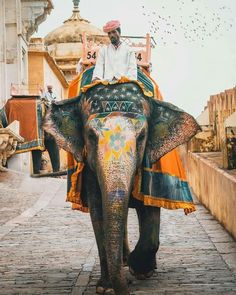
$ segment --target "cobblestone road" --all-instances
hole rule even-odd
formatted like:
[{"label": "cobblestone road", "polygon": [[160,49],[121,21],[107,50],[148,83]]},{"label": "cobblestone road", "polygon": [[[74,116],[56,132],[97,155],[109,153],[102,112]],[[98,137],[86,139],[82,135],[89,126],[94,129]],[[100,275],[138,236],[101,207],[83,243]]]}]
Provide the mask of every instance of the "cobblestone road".
[{"label": "cobblestone road", "polygon": [[[95,294],[95,285],[99,275],[99,267],[97,257],[97,252],[89,216],[88,214],[72,211],[69,204],[65,203],[66,180],[62,179],[34,179],[17,173],[0,173],[0,295],[15,294],[55,294],[90,295]],[[140,295],[159,294],[236,294],[236,242],[209,213],[204,207],[199,204],[198,211],[186,217],[182,211],[174,211],[162,210],[161,223],[161,244],[157,258],[158,267],[153,277],[145,281],[137,281],[128,274],[132,294]],[[129,217],[129,239],[132,247],[137,239],[137,221],[134,211],[130,210]]]}]

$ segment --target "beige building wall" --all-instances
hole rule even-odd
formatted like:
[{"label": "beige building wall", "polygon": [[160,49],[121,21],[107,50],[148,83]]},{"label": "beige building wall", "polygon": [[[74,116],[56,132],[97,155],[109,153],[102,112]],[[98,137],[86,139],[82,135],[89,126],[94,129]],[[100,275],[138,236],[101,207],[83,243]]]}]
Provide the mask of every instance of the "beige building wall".
[{"label": "beige building wall", "polygon": [[28,57],[28,61],[29,65],[28,68],[29,84],[38,84],[39,86],[43,86],[44,84],[44,71],[43,73],[44,62],[42,54],[33,54],[30,52],[29,51]]},{"label": "beige building wall", "polygon": [[46,86],[49,84],[53,85],[53,89],[59,99],[67,99],[68,89],[69,86],[63,74],[56,64],[54,60],[48,53],[48,52],[40,49],[34,50],[30,49],[28,55],[29,65],[28,70],[29,68],[29,84],[37,84],[42,87],[45,92],[47,88]]},{"label": "beige building wall", "polygon": [[43,65],[44,81],[43,86],[45,90],[47,89],[46,85],[50,84],[53,86],[53,90],[59,100],[67,98],[67,93],[68,85],[66,85],[67,87],[64,86],[61,80],[62,78],[60,76],[56,75],[53,69],[50,65],[46,59],[43,60]]},{"label": "beige building wall", "polygon": [[37,29],[40,24],[46,19],[47,15],[51,12],[53,5],[51,0],[33,0],[29,1],[21,0],[0,0],[0,86],[0,109],[6,102],[6,100],[10,98],[10,92],[11,84],[28,84],[28,50],[29,40],[32,35]]}]

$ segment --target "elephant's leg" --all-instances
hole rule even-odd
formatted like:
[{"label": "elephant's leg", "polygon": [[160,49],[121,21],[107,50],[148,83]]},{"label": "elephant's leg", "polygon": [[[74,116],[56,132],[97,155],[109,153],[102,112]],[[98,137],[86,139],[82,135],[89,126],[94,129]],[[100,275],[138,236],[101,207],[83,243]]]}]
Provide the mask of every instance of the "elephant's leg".
[{"label": "elephant's leg", "polygon": [[56,172],[60,170],[60,155],[58,146],[54,138],[52,137],[48,138],[50,139],[45,139],[45,147],[47,150],[49,154],[49,155],[53,170],[53,172]]},{"label": "elephant's leg", "polygon": [[144,279],[148,277],[152,276],[153,273],[156,266],[156,253],[159,247],[159,241],[160,219],[160,208],[157,207],[145,206],[142,204],[136,208],[137,213],[139,221],[139,226],[140,236],[137,244],[134,250],[129,257],[128,264],[130,268],[130,272],[135,275],[137,279]]},{"label": "elephant's leg", "polygon": [[40,172],[41,167],[42,151],[38,150],[33,150],[32,153],[33,169],[33,173],[35,174],[39,174]]},{"label": "elephant's leg", "polygon": [[100,262],[101,273],[101,277],[98,281],[96,287],[96,292],[99,294],[103,294],[105,291],[107,294],[112,287],[109,276],[108,271],[106,254],[104,241],[105,241],[104,235],[103,224],[102,202],[100,189],[95,175],[86,164],[83,177],[85,177],[86,189],[88,197],[88,201],[91,219],[98,249],[99,256]]}]

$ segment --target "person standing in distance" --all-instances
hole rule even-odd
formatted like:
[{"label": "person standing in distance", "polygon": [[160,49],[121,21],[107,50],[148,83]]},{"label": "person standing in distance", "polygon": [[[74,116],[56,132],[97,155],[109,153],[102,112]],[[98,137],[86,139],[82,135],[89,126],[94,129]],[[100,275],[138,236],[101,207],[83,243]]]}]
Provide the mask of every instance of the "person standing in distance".
[{"label": "person standing in distance", "polygon": [[44,95],[46,100],[50,105],[51,103],[51,102],[55,101],[57,98],[56,94],[53,92],[53,86],[51,85],[47,85],[47,90]]}]

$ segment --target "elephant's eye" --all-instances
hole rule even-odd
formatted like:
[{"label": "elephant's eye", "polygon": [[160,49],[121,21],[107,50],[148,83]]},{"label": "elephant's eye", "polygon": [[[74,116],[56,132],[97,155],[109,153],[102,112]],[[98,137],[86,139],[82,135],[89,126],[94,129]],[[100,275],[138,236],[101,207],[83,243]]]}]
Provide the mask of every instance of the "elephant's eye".
[{"label": "elephant's eye", "polygon": [[89,142],[96,143],[97,141],[97,136],[95,132],[93,131],[95,130],[90,129],[88,132],[88,138]]},{"label": "elephant's eye", "polygon": [[142,142],[145,138],[145,132],[141,132],[138,137],[137,140],[137,142]]}]

